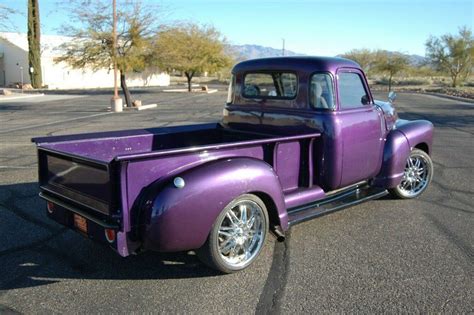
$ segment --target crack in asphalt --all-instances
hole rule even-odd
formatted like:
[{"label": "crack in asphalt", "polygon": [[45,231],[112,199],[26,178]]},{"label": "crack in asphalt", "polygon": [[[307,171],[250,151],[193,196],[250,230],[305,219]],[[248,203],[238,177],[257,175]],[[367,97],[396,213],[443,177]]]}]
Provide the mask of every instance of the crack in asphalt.
[{"label": "crack in asphalt", "polygon": [[[440,221],[433,215],[430,213],[425,213],[425,215],[438,230],[454,245],[467,257],[468,262],[472,265],[474,265],[474,250],[472,246],[460,238],[454,233],[444,224]],[[470,269],[466,271],[472,275],[474,270]]]},{"label": "crack in asphalt", "polygon": [[288,278],[290,258],[290,241],[291,235],[290,230],[286,233],[286,238],[284,242],[275,241],[272,264],[256,308],[256,314],[268,314],[281,313],[281,300],[284,294]]},{"label": "crack in asphalt", "polygon": [[0,304],[0,314],[5,315],[21,314],[21,313],[13,309],[8,307],[8,306]]},{"label": "crack in asphalt", "polygon": [[471,191],[463,190],[450,187],[446,186],[446,185],[434,180],[431,183],[431,184],[439,187],[448,192],[448,195],[452,196],[452,194],[450,193],[454,192],[462,194],[467,194],[469,195],[474,193]]}]

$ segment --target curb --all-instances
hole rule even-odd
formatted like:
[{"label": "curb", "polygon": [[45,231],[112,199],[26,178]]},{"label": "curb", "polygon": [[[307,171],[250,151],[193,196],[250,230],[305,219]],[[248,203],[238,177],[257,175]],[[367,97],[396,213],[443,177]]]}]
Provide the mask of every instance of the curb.
[{"label": "curb", "polygon": [[12,96],[0,97],[0,102],[4,102],[6,101],[19,99],[28,98],[44,96],[46,94],[40,93],[42,94],[32,94],[26,95]]},{"label": "curb", "polygon": [[443,98],[465,102],[469,103],[474,104],[474,99],[467,98],[463,97],[454,96],[445,94],[437,93],[425,92],[421,92],[418,94],[424,94],[438,97]]}]

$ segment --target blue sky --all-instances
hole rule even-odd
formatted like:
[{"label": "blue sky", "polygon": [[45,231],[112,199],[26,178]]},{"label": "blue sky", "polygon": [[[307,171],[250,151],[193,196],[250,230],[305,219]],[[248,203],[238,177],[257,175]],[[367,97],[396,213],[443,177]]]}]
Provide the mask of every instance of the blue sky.
[{"label": "blue sky", "polygon": [[[429,35],[438,36],[447,33],[456,33],[460,26],[465,25],[472,29],[474,20],[474,0],[420,0],[378,1],[374,0],[356,1],[347,0],[319,1],[299,0],[295,1],[265,0],[261,1],[241,0],[201,0],[166,0],[158,1],[146,0],[148,2],[160,5],[166,13],[161,17],[166,21],[177,20],[189,20],[200,23],[213,24],[232,44],[256,44],[280,49],[284,37],[287,49],[297,52],[312,55],[336,55],[355,48],[383,49],[421,55],[425,53],[424,44]],[[67,14],[57,10],[56,0],[39,0],[43,34],[55,34],[62,23],[67,20]],[[0,0],[0,3],[18,9],[26,13],[26,0]],[[26,17],[16,16],[14,22],[20,31],[26,31]]]}]

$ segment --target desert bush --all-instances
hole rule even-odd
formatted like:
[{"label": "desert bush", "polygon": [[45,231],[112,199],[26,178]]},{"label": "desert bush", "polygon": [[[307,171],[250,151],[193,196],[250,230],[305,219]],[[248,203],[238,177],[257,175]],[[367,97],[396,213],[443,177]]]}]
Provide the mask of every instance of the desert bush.
[{"label": "desert bush", "polygon": [[429,85],[431,84],[431,80],[427,78],[407,78],[405,79],[397,80],[396,84],[398,85],[405,86],[412,86]]}]

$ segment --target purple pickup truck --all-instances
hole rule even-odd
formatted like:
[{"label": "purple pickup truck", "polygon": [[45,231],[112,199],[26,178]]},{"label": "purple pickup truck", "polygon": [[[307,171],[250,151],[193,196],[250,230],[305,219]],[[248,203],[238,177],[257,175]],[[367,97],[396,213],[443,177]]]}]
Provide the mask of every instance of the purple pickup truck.
[{"label": "purple pickup truck", "polygon": [[234,66],[222,120],[218,123],[34,138],[38,151],[40,196],[47,201],[47,216],[91,239],[107,244],[124,257],[144,250],[171,251],[195,250],[200,259],[209,266],[227,274],[247,267],[258,257],[269,231],[284,242],[286,230],[300,222],[388,194],[401,198],[416,198],[428,187],[433,175],[433,165],[430,158],[434,125],[424,120],[410,121],[399,119],[393,106],[394,95],[389,95],[389,103],[374,100],[363,72],[358,64],[347,59],[315,57],[281,57],[244,61]]}]

